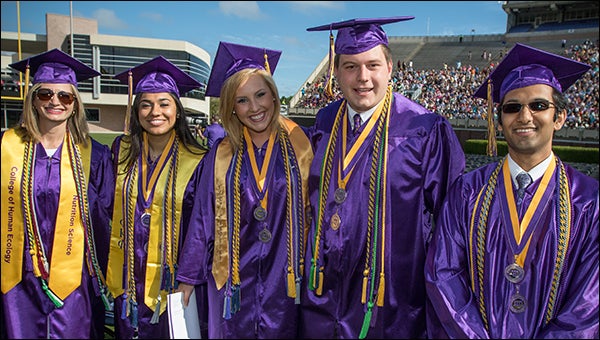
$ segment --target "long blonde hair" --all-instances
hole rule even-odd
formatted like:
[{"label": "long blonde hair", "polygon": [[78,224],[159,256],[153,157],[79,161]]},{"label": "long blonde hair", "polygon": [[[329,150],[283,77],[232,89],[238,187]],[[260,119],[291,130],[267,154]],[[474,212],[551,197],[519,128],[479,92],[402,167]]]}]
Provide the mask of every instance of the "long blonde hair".
[{"label": "long blonde hair", "polygon": [[[42,136],[39,127],[39,117],[34,107],[33,102],[37,90],[41,88],[43,83],[37,83],[29,90],[24,103],[23,110],[19,123],[20,134],[25,141],[31,141],[34,143],[40,143]],[[70,84],[71,90],[74,95],[74,113],[67,119],[67,125],[73,139],[76,144],[82,143],[87,146],[87,139],[89,136],[89,128],[86,117],[85,109],[79,92],[76,86]]]},{"label": "long blonde hair", "polygon": [[274,113],[269,124],[270,130],[280,127],[280,103],[278,90],[274,80],[269,72],[263,69],[255,68],[248,68],[239,71],[227,78],[222,87],[220,95],[219,114],[222,120],[222,124],[235,151],[242,145],[243,131],[243,124],[233,112],[235,103],[235,94],[240,85],[248,80],[251,76],[256,75],[261,76],[271,91],[274,99]]}]

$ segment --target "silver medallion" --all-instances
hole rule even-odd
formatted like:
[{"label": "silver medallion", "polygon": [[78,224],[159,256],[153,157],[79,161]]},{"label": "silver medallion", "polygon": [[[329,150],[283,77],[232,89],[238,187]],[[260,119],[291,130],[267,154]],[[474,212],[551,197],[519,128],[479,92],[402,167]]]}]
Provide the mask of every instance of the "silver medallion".
[{"label": "silver medallion", "polygon": [[148,213],[146,212],[142,214],[141,218],[141,222],[143,226],[148,227],[150,223],[151,215]]},{"label": "silver medallion", "polygon": [[259,232],[259,240],[263,242],[264,243],[266,243],[270,241],[272,236],[271,232],[265,228]]},{"label": "silver medallion", "polygon": [[521,313],[525,311],[527,304],[527,302],[524,296],[520,295],[519,293],[515,293],[510,299],[510,310],[514,313]]},{"label": "silver medallion", "polygon": [[266,219],[267,215],[267,211],[263,208],[259,206],[260,207],[255,208],[254,211],[254,218],[259,221],[263,221]]},{"label": "silver medallion", "polygon": [[347,196],[347,193],[345,189],[341,188],[337,188],[334,193],[334,199],[337,204],[342,204],[345,200]]},{"label": "silver medallion", "polygon": [[507,280],[515,284],[521,282],[524,276],[524,269],[516,263],[512,263],[505,268],[504,273]]}]

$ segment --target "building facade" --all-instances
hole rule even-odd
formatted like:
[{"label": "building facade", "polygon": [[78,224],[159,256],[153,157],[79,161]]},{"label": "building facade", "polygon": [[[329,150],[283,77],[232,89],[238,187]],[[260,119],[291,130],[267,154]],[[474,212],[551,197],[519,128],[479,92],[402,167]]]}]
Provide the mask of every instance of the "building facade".
[{"label": "building facade", "polygon": [[[201,83],[206,84],[210,73],[210,54],[203,49],[185,41],[119,36],[98,34],[98,24],[96,20],[76,17],[72,18],[68,16],[47,13],[46,18],[46,35],[15,32],[1,32],[2,55],[1,60],[2,82],[1,103],[2,113],[0,126],[3,130],[17,124],[23,107],[22,87],[24,75],[7,65],[51,49],[57,48],[102,73],[100,77],[80,82],[78,87],[85,105],[91,133],[118,133],[123,131],[128,98],[128,89],[126,84],[122,84],[113,76],[160,55],[167,59]],[[205,88],[200,88],[181,95],[182,103],[192,123],[197,124],[208,120],[210,107],[209,98],[205,96]]]}]

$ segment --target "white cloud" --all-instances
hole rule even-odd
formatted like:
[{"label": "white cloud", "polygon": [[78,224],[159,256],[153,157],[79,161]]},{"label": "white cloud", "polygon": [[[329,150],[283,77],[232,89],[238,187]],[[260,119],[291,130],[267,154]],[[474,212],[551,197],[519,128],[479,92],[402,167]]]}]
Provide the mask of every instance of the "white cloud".
[{"label": "white cloud", "polygon": [[261,11],[256,1],[219,1],[219,8],[223,13],[227,15],[231,15],[247,19],[256,20],[260,19],[265,16]]},{"label": "white cloud", "polygon": [[121,30],[128,28],[127,22],[123,21],[117,17],[114,11],[106,9],[99,9],[93,12],[92,17],[98,21],[99,27],[103,27],[114,30]]},{"label": "white cloud", "polygon": [[306,13],[312,13],[316,11],[327,10],[339,10],[344,8],[344,2],[340,1],[290,1],[289,3],[294,11],[298,11]]},{"label": "white cloud", "polygon": [[143,12],[138,16],[143,19],[147,19],[151,21],[158,22],[162,22],[163,20],[163,15],[159,13],[151,12]]}]

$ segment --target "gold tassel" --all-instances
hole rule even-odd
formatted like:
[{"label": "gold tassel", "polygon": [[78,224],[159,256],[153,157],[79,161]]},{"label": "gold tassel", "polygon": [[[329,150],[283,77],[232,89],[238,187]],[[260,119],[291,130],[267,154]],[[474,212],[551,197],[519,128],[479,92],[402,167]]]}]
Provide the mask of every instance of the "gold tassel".
[{"label": "gold tassel", "polygon": [[377,306],[382,307],[384,306],[385,285],[385,275],[384,273],[380,273],[380,277],[377,299]]},{"label": "gold tassel", "polygon": [[364,304],[366,303],[366,293],[368,282],[368,276],[367,278],[368,273],[366,273],[363,275],[362,292],[361,299],[361,303]]},{"label": "gold tassel", "polygon": [[288,271],[287,278],[287,287],[288,297],[293,298],[295,298],[297,293],[296,291],[295,280],[295,276],[293,272],[292,271]]},{"label": "gold tassel", "polygon": [[326,81],[325,92],[326,96],[330,99],[333,99],[334,97],[332,86],[333,79],[334,55],[334,37],[331,31],[330,32],[330,42],[329,59],[328,72]]},{"label": "gold tassel", "polygon": [[270,73],[271,74],[272,74],[270,68],[270,66],[268,60],[268,56],[266,52],[266,49],[264,52],[265,67],[266,71]]},{"label": "gold tassel", "polygon": [[487,92],[488,109],[487,116],[488,128],[488,132],[487,155],[495,157],[497,154],[495,130],[493,112],[492,86],[491,79],[488,79]]},{"label": "gold tassel", "polygon": [[323,267],[321,267],[318,274],[319,276],[319,285],[316,292],[316,295],[321,296],[322,294],[323,284],[324,278]]},{"label": "gold tassel", "polygon": [[133,76],[131,70],[130,70],[128,74],[128,100],[127,107],[125,115],[124,134],[128,135],[130,132],[130,113],[132,105],[133,87]]},{"label": "gold tassel", "polygon": [[26,97],[28,93],[29,87],[30,68],[29,63],[26,68],[25,77],[25,85],[23,91],[23,99],[25,102]]}]

